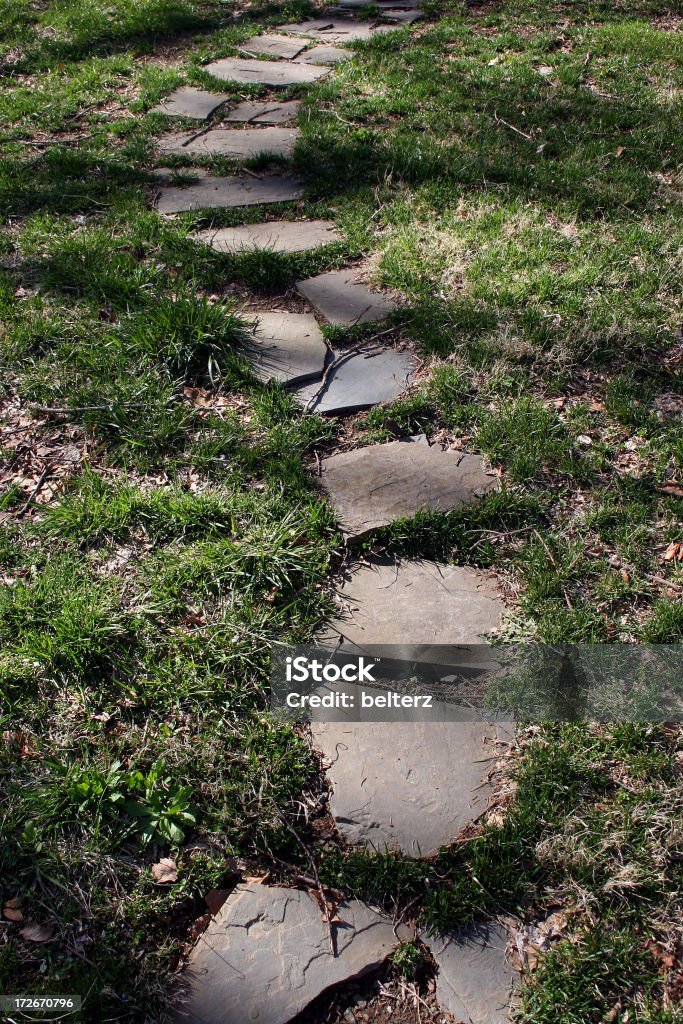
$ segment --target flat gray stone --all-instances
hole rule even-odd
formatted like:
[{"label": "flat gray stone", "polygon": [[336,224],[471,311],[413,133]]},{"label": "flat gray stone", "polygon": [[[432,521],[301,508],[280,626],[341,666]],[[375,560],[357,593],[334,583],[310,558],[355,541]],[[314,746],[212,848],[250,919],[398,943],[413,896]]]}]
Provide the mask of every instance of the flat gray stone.
[{"label": "flat gray stone", "polygon": [[223,115],[223,120],[230,122],[276,125],[289,123],[295,119],[301,107],[300,101],[292,100],[283,102],[245,101]]},{"label": "flat gray stone", "polygon": [[312,221],[276,221],[225,228],[203,230],[193,235],[195,239],[221,252],[236,252],[244,249],[257,248],[290,253],[307,251],[342,240],[333,222],[324,220]]},{"label": "flat gray stone", "polygon": [[197,119],[206,119],[219,107],[230,98],[227,94],[213,93],[187,86],[177,89],[152,109],[152,113],[161,113],[171,116],[180,116]]},{"label": "flat gray stone", "polygon": [[406,24],[412,24],[425,16],[421,12],[414,10],[406,10],[387,8],[382,8],[382,18],[395,23]]},{"label": "flat gray stone", "polygon": [[293,59],[299,54],[306,44],[285,35],[267,34],[253,37],[246,42],[239,45],[239,50],[254,54],[260,54],[287,59]]},{"label": "flat gray stone", "polygon": [[297,289],[314,307],[323,316],[332,323],[348,326],[379,320],[384,318],[397,308],[397,302],[387,294],[370,291],[366,285],[358,280],[357,271],[346,269],[328,272],[297,282]]},{"label": "flat gray stone", "polygon": [[257,318],[256,330],[247,350],[255,376],[263,381],[276,380],[290,383],[322,375],[328,350],[315,318],[309,314],[295,314],[284,312],[258,312],[253,315]]},{"label": "flat gray stone", "polygon": [[215,128],[196,137],[194,132],[177,132],[159,139],[158,148],[161,153],[212,156],[224,156],[247,159],[267,154],[285,157],[291,156],[295,143],[299,136],[299,132],[297,128],[264,127],[255,129],[227,128]]},{"label": "flat gray stone", "polygon": [[190,186],[170,186],[159,190],[157,209],[160,214],[170,214],[203,209],[224,208],[238,208],[244,206],[292,201],[301,197],[303,190],[300,182],[293,177],[272,175],[262,178],[235,176],[208,178]]},{"label": "flat gray stone", "polygon": [[415,369],[415,363],[410,354],[392,349],[369,348],[366,352],[355,353],[332,369],[324,384],[316,382],[295,390],[292,396],[309,412],[331,414],[370,407],[381,402],[390,401],[400,396],[405,390]]},{"label": "flat gray stone", "polygon": [[399,645],[403,653],[395,656],[429,660],[429,646],[438,645],[477,644],[487,634],[500,626],[504,606],[498,589],[491,579],[470,569],[422,560],[396,561],[376,559],[349,572],[339,584],[338,593],[342,613],[330,623],[320,641],[337,645],[341,640],[347,648],[371,654],[378,645]]},{"label": "flat gray stone", "polygon": [[229,58],[223,58],[206,66],[205,70],[215,77],[227,81],[248,84],[261,84],[279,87],[313,82],[329,73],[329,68],[297,63]]},{"label": "flat gray stone", "polygon": [[228,898],[191,953],[185,976],[188,987],[183,1009],[176,1019],[197,1024],[285,1024],[299,1013],[315,998],[330,987],[354,978],[381,965],[397,943],[391,919],[358,901],[343,902],[337,910],[337,920],[332,926],[336,957],[331,954],[329,930],[317,901],[305,891],[263,885],[243,884]]},{"label": "flat gray stone", "polygon": [[361,9],[372,5],[382,11],[386,9],[418,9],[420,6],[420,0],[343,0],[333,9],[341,11]]},{"label": "flat gray stone", "polygon": [[358,538],[371,531],[399,519],[412,517],[422,509],[445,511],[469,505],[499,485],[497,475],[486,470],[480,456],[441,449],[439,445],[429,446],[397,440],[389,443],[360,448],[322,460],[320,485],[330,498],[343,532],[353,538]]},{"label": "flat gray stone", "polygon": [[335,43],[341,42],[366,40],[377,34],[392,30],[387,26],[375,26],[368,22],[361,22],[341,17],[330,17],[309,20],[299,23],[280,26],[280,32],[307,36]]},{"label": "flat gray stone", "polygon": [[[497,753],[496,742],[504,728],[479,721],[473,711],[470,721],[312,721],[313,744],[330,764],[328,772],[332,784],[331,809],[341,833],[348,842],[378,849],[397,847],[410,856],[428,856],[455,837],[463,827],[485,811],[491,790],[485,777]],[[376,560],[348,571],[337,589],[342,612],[317,642],[373,656],[385,653],[382,645],[393,644],[395,658],[437,660],[432,646],[477,644],[482,636],[500,625],[504,607],[496,586],[487,578],[469,569],[420,560],[401,562]],[[468,719],[467,709],[462,709],[461,718]]]},{"label": "flat gray stone", "polygon": [[325,45],[321,44],[306,51],[297,58],[298,62],[321,65],[332,65],[346,61],[355,56],[355,52],[349,49],[343,49],[330,45]]},{"label": "flat gray stone", "polygon": [[311,726],[314,746],[330,765],[327,772],[332,788],[330,807],[340,833],[348,843],[378,850],[398,848],[407,856],[429,857],[457,836],[464,827],[486,810],[492,790],[486,781],[486,774],[498,752],[496,745],[497,727],[486,723],[464,721],[314,722]]},{"label": "flat gray stone", "polygon": [[508,1024],[512,1018],[513,991],[516,974],[506,962],[505,953],[509,934],[501,924],[489,923],[469,927],[453,935],[441,935],[434,939],[422,936],[429,946],[439,969],[436,981],[436,997],[441,1009],[451,1014],[456,1020],[465,1024]]}]

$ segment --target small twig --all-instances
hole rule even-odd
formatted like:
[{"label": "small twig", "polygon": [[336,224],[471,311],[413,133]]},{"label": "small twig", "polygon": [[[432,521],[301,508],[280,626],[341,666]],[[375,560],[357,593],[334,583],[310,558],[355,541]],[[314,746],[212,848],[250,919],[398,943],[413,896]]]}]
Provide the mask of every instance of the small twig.
[{"label": "small twig", "polygon": [[534,138],[530,135],[521,130],[512,124],[501,118],[496,114],[494,114],[494,118],[497,122],[501,123],[514,132],[529,141],[534,142]]},{"label": "small twig", "polygon": [[182,143],[182,148],[187,146],[198,138],[199,138],[206,134],[214,128],[212,121],[206,125],[190,135],[190,136],[186,141]]},{"label": "small twig", "polygon": [[78,120],[87,113],[96,108],[99,104],[94,103],[82,109],[73,115],[65,119],[63,123],[67,124],[72,122]]},{"label": "small twig", "polygon": [[260,175],[252,171],[245,167],[241,167],[241,171],[246,174],[257,180],[263,180],[263,175]]},{"label": "small twig", "polygon": [[371,343],[374,339],[366,339],[357,345],[339,354],[328,366],[324,372],[319,385],[317,389],[307,402],[303,409],[304,413],[310,412],[312,406],[322,395],[327,386],[329,377],[333,370],[352,356],[362,351],[364,347]]},{"label": "small twig", "polygon": [[683,586],[673,581],[657,575],[649,574],[644,574],[646,579],[648,579],[656,583],[678,590],[683,590]]},{"label": "small twig", "polygon": [[29,497],[17,514],[19,518],[23,517],[29,508],[51,471],[51,465],[47,464],[43,470],[39,479]]}]

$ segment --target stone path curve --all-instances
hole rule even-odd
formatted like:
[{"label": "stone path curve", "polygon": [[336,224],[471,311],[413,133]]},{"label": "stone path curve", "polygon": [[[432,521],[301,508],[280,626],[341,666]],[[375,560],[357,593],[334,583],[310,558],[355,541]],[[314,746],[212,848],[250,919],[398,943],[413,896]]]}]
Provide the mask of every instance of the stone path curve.
[{"label": "stone path curve", "polygon": [[[354,900],[339,906],[335,925],[326,925],[320,906],[310,894],[299,890],[251,883],[237,886],[194,949],[184,976],[185,998],[177,1019],[191,1022],[285,1024],[327,988],[379,966],[401,937],[387,916]],[[506,729],[460,714],[460,721],[395,722],[331,720],[312,722],[313,742],[325,760],[331,789],[331,811],[345,841],[375,849],[395,847],[408,856],[423,857],[435,852],[484,811],[491,791],[488,773]],[[370,341],[338,352],[326,343],[316,318],[346,327],[386,319],[398,308],[394,297],[369,288],[355,267],[346,267],[297,282],[297,289],[312,311],[305,314],[254,311],[249,355],[256,377],[287,385],[306,413],[341,414],[397,398],[409,387],[418,365],[411,353]],[[494,581],[472,570],[423,561],[372,561],[353,565],[338,583],[339,615],[317,641],[370,652],[383,644],[401,645],[406,658],[439,659],[440,644],[472,644],[500,624],[505,605]],[[349,542],[424,508],[446,511],[477,500],[500,485],[476,455],[443,450],[419,436],[335,454],[321,461],[316,478]],[[205,68],[219,80],[279,87],[316,82],[354,53],[343,45],[392,30],[392,25],[353,21],[349,16],[372,0],[343,0],[331,14],[253,37],[239,48],[241,56],[218,59]],[[230,95],[182,86],[160,103],[154,112],[202,121],[219,114],[222,123],[170,133],[159,140],[160,155],[229,156],[238,162],[266,154],[290,158],[299,135],[294,122],[300,101],[262,98],[228,107]],[[507,928],[496,923],[452,935],[420,936],[430,946],[438,966],[437,993],[443,1009],[470,1024],[507,1024],[513,976],[506,962]],[[216,177],[201,171],[193,186],[161,185],[156,204],[159,214],[292,202],[303,195],[303,183],[289,173]],[[342,241],[332,221],[282,220],[195,232],[194,241],[231,254],[252,248],[297,253]],[[408,24],[421,17],[418,0],[378,0],[382,20]]]}]

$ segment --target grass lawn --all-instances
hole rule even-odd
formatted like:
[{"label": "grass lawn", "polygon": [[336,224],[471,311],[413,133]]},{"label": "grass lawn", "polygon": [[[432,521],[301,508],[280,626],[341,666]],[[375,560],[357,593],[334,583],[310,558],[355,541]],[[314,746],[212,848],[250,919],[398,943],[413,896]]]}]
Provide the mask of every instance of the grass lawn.
[{"label": "grass lawn", "polygon": [[[332,576],[347,555],[329,506],[318,495],[306,465],[345,439],[361,445],[416,431],[478,451],[503,472],[504,488],[465,512],[423,514],[372,534],[365,547],[494,569],[510,603],[504,638],[517,641],[679,643],[683,638],[683,339],[681,319],[683,231],[683,4],[647,1],[431,3],[426,21],[356,45],[357,57],[300,94],[304,104],[295,159],[308,198],[276,216],[332,216],[346,241],[310,255],[220,254],[189,239],[195,228],[263,220],[267,207],[161,219],[154,211],[154,141],[169,125],[150,108],[181,82],[226,91],[203,67],[261,29],[311,13],[308,5],[169,0],[1,0],[0,199],[0,680],[2,696],[0,993],[81,993],[83,1022],[163,1020],[171,978],[210,890],[229,886],[239,870],[286,879],[315,860],[322,881],[443,929],[492,913],[513,913],[534,928],[556,915],[548,953],[527,967],[519,1013],[527,1024],[674,1024],[683,998],[680,830],[682,745],[678,726],[537,725],[522,731],[509,760],[514,783],[501,814],[431,862],[345,851],[301,807],[321,807],[319,767],[298,730],[272,725],[265,708],[271,644],[309,640],[330,612]],[[303,276],[367,256],[375,280],[406,300],[392,326],[424,358],[425,370],[409,398],[342,421],[303,414],[281,387],[257,383],[242,352],[247,297],[268,304]],[[177,861],[177,883],[157,885],[150,868],[164,856]],[[186,180],[188,158],[172,157],[173,179]],[[198,159],[213,171],[230,172],[230,160]],[[339,343],[359,332],[324,329]],[[415,967],[408,955],[396,958],[396,972]]]}]

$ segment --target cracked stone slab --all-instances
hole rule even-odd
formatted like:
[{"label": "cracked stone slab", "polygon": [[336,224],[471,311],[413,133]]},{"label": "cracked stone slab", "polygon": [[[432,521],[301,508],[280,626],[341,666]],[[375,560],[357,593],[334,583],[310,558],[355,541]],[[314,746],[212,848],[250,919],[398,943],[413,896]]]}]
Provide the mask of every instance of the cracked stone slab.
[{"label": "cracked stone slab", "polygon": [[279,252],[291,253],[307,251],[342,240],[333,222],[325,220],[311,221],[275,221],[231,227],[205,230],[195,233],[192,237],[218,251],[227,252],[237,252],[244,249],[256,248]]},{"label": "cracked stone slab", "polygon": [[169,95],[150,111],[154,113],[161,113],[171,116],[179,116],[202,120],[207,118],[230,98],[228,94],[213,93],[191,87],[181,87]]},{"label": "cracked stone slab", "polygon": [[318,65],[332,65],[346,61],[355,56],[355,51],[348,49],[343,49],[330,45],[325,45],[321,44],[313,47],[297,58],[298,62]]},{"label": "cracked stone slab", "polygon": [[365,284],[358,280],[357,271],[343,269],[325,273],[297,282],[296,286],[301,295],[308,300],[319,313],[332,323],[348,326],[382,319],[388,316],[399,304],[387,294],[370,291]]},{"label": "cracked stone slab", "polygon": [[311,83],[329,73],[329,67],[321,67],[301,63],[228,58],[223,58],[206,66],[205,70],[219,79],[246,84],[262,84],[277,87],[285,87],[291,85]]},{"label": "cracked stone slab", "polygon": [[377,34],[382,34],[387,31],[391,31],[390,26],[375,26],[370,23],[355,21],[349,18],[332,17],[307,20],[300,23],[280,26],[280,32],[306,36],[336,43],[341,42],[366,40]]},{"label": "cracked stone slab", "polygon": [[331,414],[371,407],[376,404],[397,398],[404,392],[416,367],[413,357],[408,353],[392,349],[376,349],[355,353],[331,370],[325,383],[314,382],[292,392],[295,400],[310,412]]},{"label": "cracked stone slab", "polygon": [[203,209],[222,208],[238,208],[244,206],[286,202],[301,198],[304,189],[298,179],[287,176],[273,176],[259,178],[235,176],[205,178],[196,184],[187,186],[170,186],[159,190],[157,205],[158,213],[166,215],[176,213]]},{"label": "cracked stone slab", "polygon": [[429,945],[439,970],[436,981],[436,997],[441,1009],[465,1024],[509,1024],[512,1018],[513,993],[516,974],[506,961],[507,929],[496,922],[473,926],[452,935],[441,935],[435,938],[421,936]]},{"label": "cracked stone slab", "polygon": [[371,531],[399,519],[411,518],[422,509],[445,511],[467,506],[499,486],[496,474],[486,470],[480,456],[398,440],[393,442],[355,449],[322,460],[319,484],[330,498],[343,531],[351,538],[358,538]]},{"label": "cracked stone slab", "polygon": [[316,900],[305,891],[263,885],[241,884],[226,901],[193,950],[185,974],[188,989],[183,1008],[175,1019],[191,1024],[246,1024],[286,1024],[327,988],[359,976],[381,965],[397,943],[391,919],[357,900],[339,905],[332,931],[337,956],[331,953],[329,930]]},{"label": "cracked stone slab", "polygon": [[224,120],[230,122],[248,123],[274,125],[289,123],[295,119],[301,107],[300,101],[293,101],[282,102],[246,101],[224,114]]},{"label": "cracked stone slab", "polygon": [[254,374],[262,381],[276,380],[290,383],[322,375],[328,350],[317,322],[311,314],[295,314],[284,312],[258,312],[255,332],[248,348],[248,353]]},{"label": "cracked stone slab", "polygon": [[160,139],[158,143],[158,150],[165,154],[224,156],[238,158],[251,158],[266,154],[284,157],[291,156],[295,143],[299,136],[299,132],[297,128],[264,127],[255,129],[225,128],[216,128],[195,137],[195,132],[177,132]]},{"label": "cracked stone slab", "polygon": [[304,48],[306,44],[287,35],[267,34],[253,37],[244,43],[240,44],[238,48],[242,51],[254,54],[261,54],[290,60],[296,57]]}]

